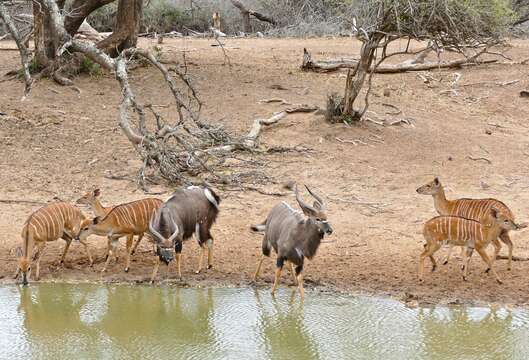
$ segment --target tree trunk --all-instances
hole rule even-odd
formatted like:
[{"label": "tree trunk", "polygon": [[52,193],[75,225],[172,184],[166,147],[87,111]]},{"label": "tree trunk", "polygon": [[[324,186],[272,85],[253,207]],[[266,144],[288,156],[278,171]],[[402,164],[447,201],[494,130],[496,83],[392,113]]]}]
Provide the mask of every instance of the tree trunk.
[{"label": "tree trunk", "polygon": [[243,19],[243,31],[246,33],[252,33],[252,28],[251,24],[250,17],[251,12],[239,1],[235,0],[231,0],[232,4],[239,9],[240,12]]},{"label": "tree trunk", "polygon": [[98,47],[108,53],[112,56],[116,56],[125,49],[133,47],[136,45],[140,26],[143,6],[143,0],[119,0],[118,10],[116,18],[116,24],[113,33],[107,38],[99,43],[98,42]]},{"label": "tree trunk", "polygon": [[74,0],[70,8],[75,10],[67,13],[65,19],[65,28],[68,33],[72,36],[76,34],[79,28],[85,19],[94,11],[101,7],[110,3],[114,2],[116,0]]},{"label": "tree trunk", "polygon": [[364,107],[361,111],[357,111],[354,106],[359,96],[365,81],[368,75],[372,70],[372,64],[375,57],[375,52],[381,39],[381,38],[375,36],[363,43],[360,54],[360,59],[357,65],[353,71],[349,70],[347,77],[344,98],[344,102],[342,114],[345,115],[350,116],[352,120],[360,120],[367,109],[367,100]]},{"label": "tree trunk", "polygon": [[53,34],[51,21],[46,8],[42,0],[34,0],[33,4],[34,38],[35,54],[34,59],[39,68],[43,68],[49,65],[50,62],[54,60],[55,56],[55,52],[59,44],[59,39]]},{"label": "tree trunk", "polygon": [[246,33],[252,33],[252,27],[250,19],[250,13],[247,11],[243,12],[241,12],[241,14],[243,18],[243,31]]}]

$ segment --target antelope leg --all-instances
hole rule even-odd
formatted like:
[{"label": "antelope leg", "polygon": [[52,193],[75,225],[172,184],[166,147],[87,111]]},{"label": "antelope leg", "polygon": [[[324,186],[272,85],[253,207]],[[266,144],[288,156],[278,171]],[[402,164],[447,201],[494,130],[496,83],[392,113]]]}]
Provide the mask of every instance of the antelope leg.
[{"label": "antelope leg", "polygon": [[60,261],[61,266],[64,262],[65,257],[71,244],[72,240],[71,237],[69,240],[64,239],[66,243],[62,254],[60,260]]},{"label": "antelope leg", "polygon": [[206,243],[206,244],[208,248],[208,267],[206,268],[211,269],[213,266],[213,239],[210,238]]},{"label": "antelope leg", "polygon": [[262,255],[261,258],[258,263],[257,268],[254,274],[254,281],[257,281],[258,277],[259,277],[262,264],[265,258],[265,255]]},{"label": "antelope leg", "polygon": [[203,261],[205,253],[207,250],[206,246],[203,243],[201,246],[201,251],[199,257],[198,268],[195,273],[198,274],[200,273],[203,267]]},{"label": "antelope leg", "polygon": [[152,274],[151,279],[151,283],[154,283],[155,278],[157,274],[159,266],[161,261],[159,257],[157,257],[156,260]]},{"label": "antelope leg", "polygon": [[282,270],[284,263],[284,259],[280,258],[278,258],[276,268],[274,282],[271,292],[272,295],[274,295],[280,280]]},{"label": "antelope leg", "polygon": [[297,277],[294,270],[292,262],[288,262],[289,268],[289,270],[292,276],[294,283],[294,285],[298,285],[299,284],[297,280]]},{"label": "antelope leg", "polygon": [[303,275],[304,275],[302,266],[298,266],[297,268],[296,266],[297,280],[300,293],[301,300],[305,299],[304,298],[304,292]]},{"label": "antelope leg", "polygon": [[44,252],[45,246],[46,246],[46,242],[40,242],[38,246],[38,249],[36,261],[36,265],[35,280],[37,280],[37,282],[40,278],[40,261]]},{"label": "antelope leg", "polygon": [[126,265],[124,271],[127,272],[129,271],[130,265],[130,260],[132,251],[131,249],[133,241],[134,236],[131,234],[129,235],[127,235],[126,244]]}]

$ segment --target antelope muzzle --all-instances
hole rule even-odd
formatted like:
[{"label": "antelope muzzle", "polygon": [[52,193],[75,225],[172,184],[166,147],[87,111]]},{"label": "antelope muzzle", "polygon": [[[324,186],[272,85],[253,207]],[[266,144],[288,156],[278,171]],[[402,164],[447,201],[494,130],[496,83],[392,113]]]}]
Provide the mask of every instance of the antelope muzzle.
[{"label": "antelope muzzle", "polygon": [[157,248],[157,253],[159,257],[159,259],[165,263],[167,266],[174,258],[173,251],[172,247],[163,247],[158,245]]},{"label": "antelope muzzle", "polygon": [[333,233],[333,230],[330,224],[326,221],[325,221],[321,223],[323,224],[323,229],[324,230],[325,234],[330,235]]}]

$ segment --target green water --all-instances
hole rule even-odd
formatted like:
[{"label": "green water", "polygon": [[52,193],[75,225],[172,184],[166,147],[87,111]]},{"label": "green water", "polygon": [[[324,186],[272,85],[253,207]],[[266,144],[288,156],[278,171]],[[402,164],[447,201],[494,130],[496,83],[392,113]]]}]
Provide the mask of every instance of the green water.
[{"label": "green water", "polygon": [[28,287],[0,286],[0,358],[9,359],[290,359],[529,359],[529,311],[464,307],[409,308],[392,300],[353,297],[307,292],[303,305],[293,289],[282,288],[274,299],[266,289],[191,289],[162,286],[136,286],[32,284]]}]

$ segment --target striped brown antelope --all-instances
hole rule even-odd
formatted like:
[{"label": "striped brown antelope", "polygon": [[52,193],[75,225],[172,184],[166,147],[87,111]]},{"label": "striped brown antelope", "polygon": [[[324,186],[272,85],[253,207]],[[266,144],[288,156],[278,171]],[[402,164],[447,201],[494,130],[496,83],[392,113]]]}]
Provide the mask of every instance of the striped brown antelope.
[{"label": "striped brown antelope", "polygon": [[419,281],[423,280],[424,262],[425,258],[429,257],[433,264],[432,271],[436,269],[436,262],[433,255],[444,243],[466,247],[466,252],[463,278],[466,282],[468,273],[468,265],[474,248],[485,262],[488,266],[498,283],[502,283],[493,267],[493,261],[490,259],[485,250],[489,243],[498,237],[503,230],[516,230],[520,228],[507,216],[494,207],[488,209],[488,216],[483,218],[481,222],[454,216],[441,216],[435,217],[426,222],[424,226],[423,235],[426,241],[424,249],[419,258],[419,267],[418,271]]},{"label": "striped brown antelope", "polygon": [[[17,278],[21,271],[23,276],[23,284],[26,285],[31,269],[31,259],[34,248],[36,245],[37,252],[34,257],[36,264],[35,280],[39,280],[40,276],[40,262],[47,242],[54,241],[60,238],[64,239],[66,244],[59,262],[63,264],[67,252],[73,238],[77,237],[81,228],[90,222],[78,208],[68,203],[61,202],[47,205],[39,209],[30,215],[23,227],[22,232],[22,247],[17,247],[16,252],[18,266],[14,277]],[[81,241],[89,258],[90,266],[93,264],[91,255],[88,247],[85,241]]]},{"label": "striped brown antelope", "polygon": [[[510,209],[501,201],[494,199],[472,199],[464,198],[453,200],[447,200],[445,194],[442,184],[437,177],[434,180],[418,188],[416,191],[420,194],[433,196],[435,209],[441,215],[446,215],[457,216],[482,222],[487,220],[490,210],[493,206],[506,217],[514,222],[514,216]],[[508,234],[509,230],[502,229],[499,234],[499,239],[508,246],[508,265],[507,269],[510,270],[512,260],[513,244]],[[501,244],[496,238],[492,240],[495,250],[494,256],[492,260],[494,262],[501,249]],[[451,255],[452,246],[450,246],[447,257],[443,264],[447,264]]]},{"label": "striped brown antelope", "polygon": [[133,236],[143,234],[148,231],[149,225],[149,221],[154,212],[162,205],[162,201],[156,198],[148,198],[128,203],[117,205],[104,217],[96,217],[86,226],[82,228],[79,237],[83,242],[89,236],[93,234],[101,236],[106,236],[108,239],[108,252],[106,262],[101,272],[105,272],[113,255],[118,262],[117,251],[118,239],[124,236],[127,236],[126,247],[126,261],[125,272],[128,272],[130,267],[130,260]]},{"label": "striped brown antelope", "polygon": [[99,199],[100,193],[100,189],[95,189],[92,191],[90,191],[85,194],[76,201],[77,204],[88,205],[92,210],[96,216],[103,217],[107,215],[115,206],[104,207]]},{"label": "striped brown antelope", "polygon": [[[102,218],[108,214],[115,206],[104,207],[99,199],[100,193],[101,195],[100,189],[95,189],[92,191],[90,191],[85,194],[76,201],[77,204],[81,204],[89,206],[96,216]],[[142,232],[138,237],[137,241],[133,243],[131,255],[134,255],[138,246],[143,238],[144,234]],[[107,256],[109,256],[108,252],[111,248],[107,248]]]},{"label": "striped brown antelope", "polygon": [[273,207],[265,221],[258,225],[251,225],[252,230],[265,232],[262,243],[262,256],[255,271],[254,280],[258,278],[264,258],[270,256],[272,247],[277,255],[275,277],[271,293],[275,293],[285,261],[289,263],[290,268],[292,272],[292,264],[296,265],[295,272],[301,297],[304,298],[303,275],[304,258],[311,259],[315,256],[325,234],[332,234],[332,228],[328,221],[323,200],[306,187],[310,194],[316,200],[312,206],[303,201],[295,186],[295,193],[298,204],[307,218],[304,218],[300,212],[295,210],[284,201]]}]

